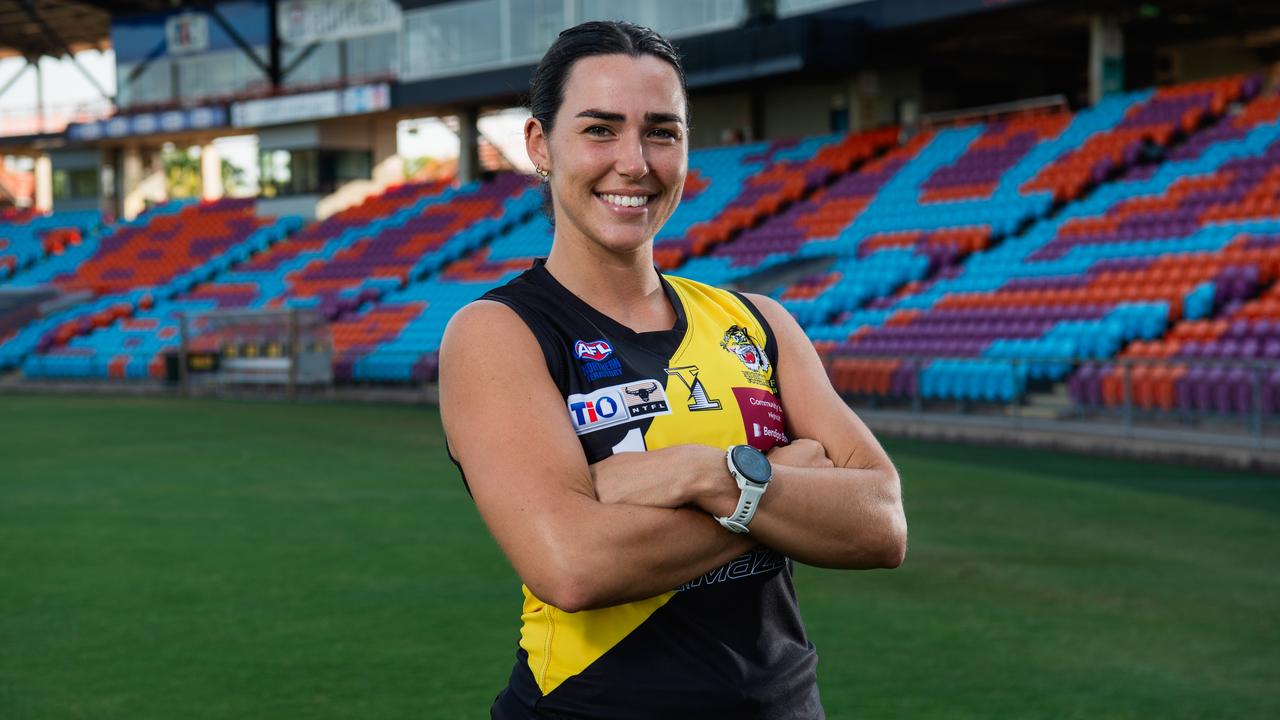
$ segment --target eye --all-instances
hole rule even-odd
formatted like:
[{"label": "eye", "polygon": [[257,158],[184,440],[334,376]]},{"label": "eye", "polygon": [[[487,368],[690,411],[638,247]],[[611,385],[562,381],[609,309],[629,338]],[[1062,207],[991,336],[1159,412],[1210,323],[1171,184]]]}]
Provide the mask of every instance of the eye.
[{"label": "eye", "polygon": [[665,128],[655,128],[649,133],[654,137],[661,140],[674,141],[679,140],[679,134],[672,130]]},{"label": "eye", "polygon": [[601,137],[605,137],[612,134],[611,128],[601,125],[592,125],[585,129],[583,133],[590,135]]}]

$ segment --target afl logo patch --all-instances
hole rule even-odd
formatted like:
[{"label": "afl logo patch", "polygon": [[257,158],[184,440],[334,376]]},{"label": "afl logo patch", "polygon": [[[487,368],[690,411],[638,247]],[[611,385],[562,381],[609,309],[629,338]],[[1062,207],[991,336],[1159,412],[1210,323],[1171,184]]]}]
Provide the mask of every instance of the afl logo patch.
[{"label": "afl logo patch", "polygon": [[576,357],[580,360],[587,360],[599,362],[605,360],[611,356],[613,352],[612,346],[602,338],[594,341],[588,342],[581,340],[577,340],[574,346],[574,352]]},{"label": "afl logo patch", "polygon": [[617,377],[623,375],[623,369],[619,358],[614,355],[614,350],[608,341],[602,339],[591,341],[578,340],[574,343],[573,350],[574,356],[579,360],[579,368],[585,378],[589,382],[594,383],[607,378]]}]

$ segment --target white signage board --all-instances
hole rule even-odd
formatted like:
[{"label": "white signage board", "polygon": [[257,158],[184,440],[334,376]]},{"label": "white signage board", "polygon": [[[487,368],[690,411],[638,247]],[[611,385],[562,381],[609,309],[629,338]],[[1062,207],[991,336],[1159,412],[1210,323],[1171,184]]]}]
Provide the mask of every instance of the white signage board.
[{"label": "white signage board", "polygon": [[390,107],[390,87],[385,82],[373,85],[358,86],[339,90],[330,90],[238,102],[231,105],[231,123],[233,127],[251,127],[282,124],[380,111]]},{"label": "white signage board", "polygon": [[292,45],[298,45],[399,31],[402,19],[399,6],[391,0],[287,0],[279,5],[278,33],[281,40]]}]

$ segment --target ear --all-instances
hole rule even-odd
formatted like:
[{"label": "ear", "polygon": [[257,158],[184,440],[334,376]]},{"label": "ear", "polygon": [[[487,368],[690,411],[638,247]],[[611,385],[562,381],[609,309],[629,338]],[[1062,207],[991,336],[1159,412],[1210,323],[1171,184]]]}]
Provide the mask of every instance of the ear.
[{"label": "ear", "polygon": [[524,135],[527,153],[530,160],[536,165],[550,171],[549,142],[540,121],[535,118],[531,117],[524,123]]}]

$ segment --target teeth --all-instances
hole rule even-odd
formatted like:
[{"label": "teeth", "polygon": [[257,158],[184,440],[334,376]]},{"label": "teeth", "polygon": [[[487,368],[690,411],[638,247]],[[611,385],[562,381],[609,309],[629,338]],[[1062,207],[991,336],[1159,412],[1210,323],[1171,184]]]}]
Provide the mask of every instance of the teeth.
[{"label": "teeth", "polygon": [[626,207],[640,207],[648,203],[648,196],[629,196],[609,194],[601,194],[601,197],[609,203]]}]

